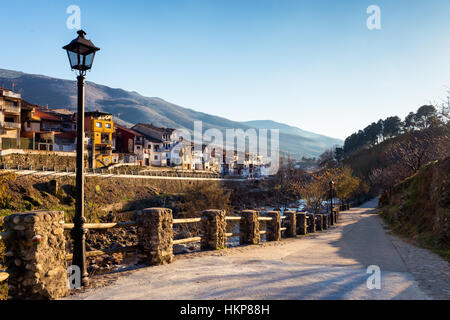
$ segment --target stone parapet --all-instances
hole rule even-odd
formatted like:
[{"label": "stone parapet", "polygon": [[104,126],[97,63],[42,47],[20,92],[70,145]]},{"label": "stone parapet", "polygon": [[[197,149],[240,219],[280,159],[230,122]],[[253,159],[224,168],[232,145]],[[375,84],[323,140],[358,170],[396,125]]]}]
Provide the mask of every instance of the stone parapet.
[{"label": "stone parapet", "polygon": [[55,299],[69,295],[68,277],[67,273],[64,228],[64,211],[32,211],[23,213],[18,213],[5,217],[3,226],[8,235],[5,239],[6,252],[5,261],[9,275],[8,285],[9,299]]}]

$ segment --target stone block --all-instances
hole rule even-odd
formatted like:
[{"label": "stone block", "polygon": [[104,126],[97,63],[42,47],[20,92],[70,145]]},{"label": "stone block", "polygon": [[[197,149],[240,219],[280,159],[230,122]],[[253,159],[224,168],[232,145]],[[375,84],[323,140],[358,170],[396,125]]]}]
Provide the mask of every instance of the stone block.
[{"label": "stone block", "polygon": [[308,213],[307,216],[308,229],[308,233],[315,233],[316,231],[316,221],[315,214],[312,213]]},{"label": "stone block", "polygon": [[207,210],[202,212],[202,228],[201,249],[208,249],[217,250],[221,249],[226,248],[226,219],[225,221],[226,211],[224,210]]},{"label": "stone block", "polygon": [[281,239],[281,221],[280,212],[278,211],[271,211],[266,213],[267,217],[268,217],[272,218],[272,220],[266,222],[266,240],[269,241],[280,241]]},{"label": "stone block", "polygon": [[300,212],[296,214],[296,218],[297,234],[300,235],[306,235],[308,231],[308,221],[306,213],[302,212]]},{"label": "stone block", "polygon": [[315,214],[316,222],[315,221],[316,226],[316,230],[318,231],[322,231],[323,229],[323,215],[321,214]]},{"label": "stone block", "polygon": [[288,212],[285,212],[284,226],[286,227],[285,234],[284,232],[285,237],[296,237],[297,233],[297,221],[296,212],[290,211],[286,211]]},{"label": "stone block", "polygon": [[173,223],[172,210],[165,208],[149,208],[141,211],[136,214],[138,243],[140,246],[141,253],[140,251],[141,262],[150,265],[158,265],[171,263],[173,260]]},{"label": "stone block", "polygon": [[67,273],[64,229],[63,230],[64,216],[64,211],[32,211],[30,212],[12,214],[4,219],[4,229],[10,234],[5,240],[6,249],[5,262],[10,276],[8,280],[9,297],[13,299],[25,299],[29,300],[42,299],[54,299],[61,298],[70,294]]},{"label": "stone block", "polygon": [[260,242],[259,223],[258,219],[259,215],[258,211],[252,210],[245,210],[240,213],[242,218],[240,221],[240,244],[257,244]]}]

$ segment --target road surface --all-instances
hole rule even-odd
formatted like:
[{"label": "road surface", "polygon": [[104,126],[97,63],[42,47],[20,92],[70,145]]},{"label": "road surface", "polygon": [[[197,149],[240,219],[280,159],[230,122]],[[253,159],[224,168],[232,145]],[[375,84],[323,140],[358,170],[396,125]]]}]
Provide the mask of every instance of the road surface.
[{"label": "road surface", "polygon": [[[354,208],[347,212],[341,214],[339,225],[322,232],[312,235],[254,246],[239,247],[215,252],[207,252],[177,256],[173,264],[143,268],[122,276],[112,285],[87,291],[70,297],[68,299],[209,299],[411,299],[429,299],[446,297],[441,295],[432,296],[432,288],[424,291],[423,281],[419,284],[413,273],[409,272],[407,263],[400,253],[399,239],[389,235],[383,227],[381,219],[373,212],[377,201],[372,201],[359,208]],[[367,279],[372,275],[367,273],[367,267],[377,265],[381,271],[381,289],[367,289]],[[444,262],[440,267],[439,272],[449,272],[448,265]],[[444,284],[443,290],[450,289],[449,282]],[[438,262],[442,262],[439,257],[433,256]]]}]

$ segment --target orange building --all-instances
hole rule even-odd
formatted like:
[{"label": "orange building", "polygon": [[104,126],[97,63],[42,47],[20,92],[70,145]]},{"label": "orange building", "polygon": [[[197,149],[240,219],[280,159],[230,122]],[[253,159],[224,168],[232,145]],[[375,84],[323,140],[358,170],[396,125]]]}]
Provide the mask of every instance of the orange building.
[{"label": "orange building", "polygon": [[97,168],[107,166],[112,164],[112,137],[114,130],[113,115],[111,114],[98,111],[92,112],[85,112],[85,134],[89,141],[88,145],[89,163],[91,168]]}]

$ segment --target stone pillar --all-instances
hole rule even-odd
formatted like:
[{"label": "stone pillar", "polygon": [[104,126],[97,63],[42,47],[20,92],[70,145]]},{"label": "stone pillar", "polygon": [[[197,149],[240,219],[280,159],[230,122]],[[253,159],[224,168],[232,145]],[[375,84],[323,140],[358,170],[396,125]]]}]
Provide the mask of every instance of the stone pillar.
[{"label": "stone pillar", "polygon": [[280,212],[278,211],[271,211],[266,213],[268,217],[271,217],[272,219],[271,221],[267,221],[266,224],[267,231],[266,236],[266,240],[269,241],[281,241],[281,221]]},{"label": "stone pillar", "polygon": [[307,215],[308,233],[315,233],[316,231],[316,222],[315,214],[311,213],[308,213]]},{"label": "stone pillar", "polygon": [[290,211],[286,211],[285,214],[284,224],[286,228],[285,233],[285,237],[296,237],[297,233],[297,221],[296,212]]},{"label": "stone pillar", "polygon": [[323,218],[323,222],[322,220],[323,224],[322,229],[325,230],[329,228],[329,215],[327,214],[323,214],[322,216]]},{"label": "stone pillar", "polygon": [[316,230],[318,231],[322,231],[323,229],[323,215],[321,214],[315,214],[316,221],[315,222],[316,226]]},{"label": "stone pillar", "polygon": [[226,248],[226,219],[225,221],[226,211],[224,210],[207,210],[202,212],[202,228],[201,247],[203,250],[207,249],[217,250]]},{"label": "stone pillar", "polygon": [[259,215],[258,211],[250,210],[245,210],[240,213],[242,218],[240,221],[240,244],[257,244],[260,242],[259,225],[259,221],[258,219]]},{"label": "stone pillar", "polygon": [[5,217],[3,226],[7,234],[5,241],[6,250],[5,259],[7,271],[10,275],[8,283],[10,299],[56,299],[69,295],[68,277],[65,256],[65,240],[63,224],[64,220],[64,211],[32,211],[24,213],[18,213]]},{"label": "stone pillar", "polygon": [[308,231],[308,221],[306,213],[302,212],[296,214],[297,232],[297,234],[302,235],[306,235]]},{"label": "stone pillar", "polygon": [[334,210],[332,210],[331,213],[330,212],[328,219],[329,217],[328,222],[329,226],[335,225],[334,224]]},{"label": "stone pillar", "polygon": [[158,265],[171,263],[173,260],[173,223],[172,210],[165,208],[149,208],[138,212],[136,215],[138,243],[140,246],[140,254],[141,262],[150,265]]}]

